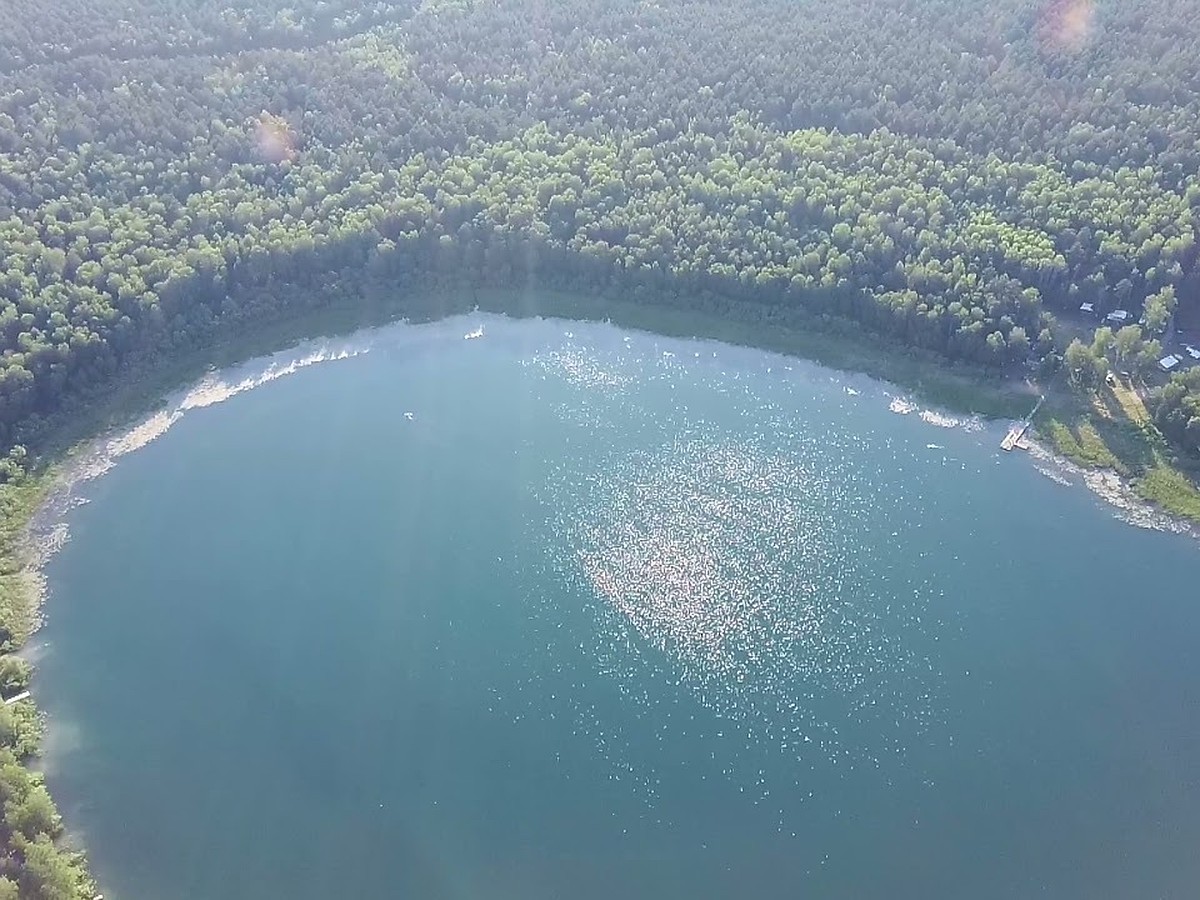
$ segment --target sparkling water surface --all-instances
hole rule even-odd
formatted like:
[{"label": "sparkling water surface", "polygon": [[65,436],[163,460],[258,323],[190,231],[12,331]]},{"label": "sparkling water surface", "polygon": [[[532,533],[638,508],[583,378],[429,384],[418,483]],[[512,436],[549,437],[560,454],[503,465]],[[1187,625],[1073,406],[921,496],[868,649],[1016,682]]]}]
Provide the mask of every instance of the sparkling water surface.
[{"label": "sparkling water surface", "polygon": [[51,590],[35,691],[51,719],[47,777],[110,897],[203,900],[354,897],[473,898],[752,897],[870,898],[1195,897],[1200,880],[1200,549],[1192,538],[1131,527],[1082,485],[1065,486],[997,446],[1005,428],[923,409],[891,386],[760,351],[578,323],[475,316],[362,333],[287,369],[285,357],[216,376],[149,440],[76,492],[87,502],[65,515],[71,538],[47,567]]}]

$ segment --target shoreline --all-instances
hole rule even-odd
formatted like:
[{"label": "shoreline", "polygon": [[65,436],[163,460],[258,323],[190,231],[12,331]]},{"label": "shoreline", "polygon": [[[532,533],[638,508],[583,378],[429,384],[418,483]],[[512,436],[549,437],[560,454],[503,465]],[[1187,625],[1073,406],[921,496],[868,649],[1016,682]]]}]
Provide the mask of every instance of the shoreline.
[{"label": "shoreline", "polygon": [[663,303],[637,303],[596,293],[542,289],[476,288],[465,286],[399,292],[387,302],[344,302],[280,319],[233,324],[214,334],[211,342],[143,372],[116,374],[96,403],[84,401],[84,409],[67,408],[31,444],[38,466],[51,466],[102,435],[162,406],[168,397],[208,373],[274,355],[313,341],[345,339],[359,332],[399,322],[423,324],[477,311],[502,315],[515,320],[540,317],[585,322],[605,322],[666,337],[712,340],[804,359],[841,371],[863,374],[893,384],[948,410],[996,419],[1019,418],[1028,412],[1028,399],[1037,393],[1027,382],[968,368],[911,348],[898,348],[847,320],[804,318],[802,327],[739,314],[761,310],[734,308],[725,316]]},{"label": "shoreline", "polygon": [[[135,379],[115,389],[115,398],[100,415],[106,425],[67,445],[49,439],[48,459],[38,459],[38,470],[19,487],[30,497],[16,532],[19,573],[39,583],[43,566],[60,547],[62,518],[81,502],[72,490],[104,474],[118,459],[159,437],[186,412],[218,403],[311,365],[350,358],[370,352],[365,336],[384,327],[441,324],[479,312],[517,322],[529,318],[610,325],[655,336],[717,342],[806,361],[844,374],[865,376],[909,395],[892,401],[906,407],[892,412],[919,412],[936,425],[944,412],[992,421],[1018,420],[1040,388],[1030,382],[1009,378],[999,382],[905,353],[888,352],[878,356],[871,334],[861,339],[817,330],[807,332],[680,310],[557,291],[534,292],[545,305],[504,303],[519,296],[514,290],[424,292],[428,299],[471,292],[475,307],[463,311],[451,304],[443,314],[354,316],[362,311],[346,306],[282,323],[282,329],[266,328],[232,345],[218,343],[158,377]],[[1144,506],[1149,518],[1175,523],[1173,530],[1200,536],[1200,520],[1173,512],[1139,493],[1128,472],[1075,457],[1056,446],[1035,421],[1029,455],[1036,462],[1048,462],[1081,477],[1090,473],[1122,490],[1120,509],[1133,502]],[[40,600],[33,604],[32,628],[21,639],[23,645],[40,627]],[[258,372],[231,383],[223,377],[249,366]],[[1052,383],[1044,390],[1061,400],[1062,390]],[[911,399],[928,401],[935,409],[922,411]],[[873,365],[857,366],[859,359],[871,359]],[[321,330],[322,320],[332,320],[332,327]]]},{"label": "shoreline", "polygon": [[[138,430],[169,426],[167,422],[154,423],[157,415],[173,416],[171,402],[203,389],[205,379],[257,361],[288,357],[291,366],[298,350],[332,342],[346,343],[367,332],[390,325],[438,323],[479,311],[516,320],[535,318],[610,324],[658,336],[715,341],[806,360],[843,373],[864,375],[893,386],[946,411],[994,420],[1020,417],[1036,389],[1013,379],[999,381],[914,352],[897,351],[867,332],[845,333],[846,323],[813,322],[810,330],[656,304],[642,304],[584,292],[463,287],[400,293],[387,304],[343,304],[252,327],[225,341],[219,333],[213,343],[145,375],[115,378],[103,401],[79,416],[67,410],[38,443],[33,470],[16,489],[25,497],[16,519],[3,522],[8,535],[0,537],[0,563],[35,581],[45,561],[38,537],[49,538],[57,519],[70,510],[69,486],[101,475],[84,471],[91,466],[108,466],[96,459],[104,442],[121,440],[129,444],[114,456],[135,450],[145,438]],[[39,629],[41,599],[26,599],[28,627],[19,633],[18,648]],[[234,394],[253,386],[234,386]]]},{"label": "shoreline", "polygon": [[[464,290],[426,293],[409,308],[402,297],[397,305],[374,309],[346,306],[263,326],[230,342],[218,342],[154,373],[118,384],[95,416],[70,421],[49,436],[32,474],[18,484],[6,486],[0,558],[14,601],[22,606],[19,630],[14,630],[12,654],[20,654],[41,626],[43,605],[49,597],[44,567],[70,538],[65,518],[81,501],[75,490],[106,472],[121,458],[165,433],[185,412],[205,408],[311,365],[351,358],[371,350],[364,336],[383,327],[445,323],[469,316],[472,310],[517,321],[528,318],[610,324],[656,336],[714,341],[805,360],[842,373],[863,375],[934,406],[935,420],[941,411],[972,415],[991,421],[1020,418],[1037,390],[1026,382],[988,380],[912,354],[881,350],[871,336],[852,337],[816,329],[807,331],[580,294],[545,291]],[[1049,461],[1079,477],[1090,490],[1122,512],[1126,523],[1200,537],[1195,524],[1157,508],[1136,493],[1133,483],[1112,469],[1083,467],[1037,440],[1030,464]],[[23,701],[38,720],[33,752],[22,763],[36,772],[45,746],[45,718],[31,700]],[[58,846],[73,859],[82,860],[83,846],[76,831],[59,832]],[[92,428],[86,437],[72,437],[72,432]],[[904,398],[909,413],[921,409]],[[1137,506],[1146,516],[1128,515]]]},{"label": "shoreline", "polygon": [[[62,450],[22,487],[33,497],[17,530],[19,572],[35,595],[31,607],[31,626],[21,642],[22,646],[41,626],[41,605],[45,597],[44,566],[69,538],[63,518],[85,501],[74,490],[106,473],[117,461],[161,436],[187,412],[218,403],[312,365],[352,358],[370,352],[369,334],[388,327],[435,325],[460,320],[467,325],[472,312],[451,311],[441,316],[385,319],[290,340],[266,352],[237,357],[223,365],[207,363],[201,375],[177,382],[164,392],[142,380],[127,386],[140,397],[132,403],[117,401],[105,414],[110,425]],[[1036,396],[1036,385],[1009,379],[998,386],[961,372],[930,370],[936,363],[903,355],[902,359],[884,357],[870,370],[854,366],[847,359],[873,348],[844,337],[782,329],[758,333],[746,323],[617,301],[594,303],[591,296],[539,291],[538,297],[553,299],[549,306],[514,311],[495,301],[507,292],[493,291],[473,311],[517,322],[530,318],[580,323],[606,324],[654,336],[714,342],[777,354],[783,359],[801,359],[843,374],[864,376],[904,394],[892,394],[891,412],[901,414],[916,413],[932,426],[955,427],[961,415],[994,422],[1020,418],[1009,414]],[[1111,466],[1091,464],[1057,448],[1036,425],[1026,453],[1035,464],[1048,464],[1079,478],[1104,501],[1128,514],[1120,517],[1131,525],[1200,536],[1200,521],[1172,512],[1139,493],[1131,476]],[[887,371],[923,375],[913,383],[887,377]],[[254,347],[262,336],[252,334],[243,346]],[[818,344],[825,352],[819,354],[802,352]],[[948,401],[948,386],[963,403]],[[913,400],[925,400],[935,408],[926,410]]]},{"label": "shoreline", "polygon": [[1030,441],[1026,454],[1030,460],[1030,465],[1041,475],[1068,488],[1084,487],[1113,509],[1113,516],[1131,527],[1187,536],[1200,542],[1200,524],[1186,517],[1174,514],[1149,500],[1140,494],[1131,480],[1114,469],[1083,464],[1058,451],[1039,436]]}]

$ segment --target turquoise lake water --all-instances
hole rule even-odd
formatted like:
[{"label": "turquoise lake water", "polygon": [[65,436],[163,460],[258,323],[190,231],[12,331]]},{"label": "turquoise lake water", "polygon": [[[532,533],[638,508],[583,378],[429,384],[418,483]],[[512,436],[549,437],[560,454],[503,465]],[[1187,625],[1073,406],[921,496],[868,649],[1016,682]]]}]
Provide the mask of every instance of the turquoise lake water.
[{"label": "turquoise lake water", "polygon": [[46,569],[51,587],[35,691],[50,717],[49,783],[110,897],[131,900],[567,898],[1193,898],[1200,888],[1200,547],[1193,538],[1132,527],[1090,491],[1046,478],[1025,455],[999,452],[1004,427],[931,415],[887,385],[759,351],[623,331],[612,326],[480,316],[381,330],[330,344],[355,355],[264,378],[262,362],[221,377],[258,388],[194,395],[170,429],[76,491],[88,501],[65,516],[72,538]]}]

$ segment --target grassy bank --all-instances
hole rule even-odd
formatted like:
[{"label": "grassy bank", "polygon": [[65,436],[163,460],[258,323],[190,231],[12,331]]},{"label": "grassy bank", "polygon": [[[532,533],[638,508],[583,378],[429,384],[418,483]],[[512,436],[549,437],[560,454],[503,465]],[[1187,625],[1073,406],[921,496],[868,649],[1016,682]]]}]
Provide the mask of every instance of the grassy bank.
[{"label": "grassy bank", "polygon": [[[56,900],[93,897],[96,891],[81,853],[61,843],[63,823],[38,773],[33,769],[43,733],[43,721],[31,698],[0,704],[0,827],[5,838],[0,855],[0,897],[49,898]],[[46,474],[17,478],[0,485],[0,615],[4,624],[0,632],[0,697],[16,698],[28,687],[30,665],[15,653],[36,629],[38,592],[26,542],[26,525],[44,498],[52,477]]]},{"label": "grassy bank", "polygon": [[28,521],[44,499],[50,479],[44,474],[20,479],[0,485],[0,650],[7,652],[16,649],[25,642],[36,628],[35,610],[30,598],[31,588],[24,544],[25,531]]},{"label": "grassy bank", "polygon": [[1171,514],[1200,524],[1200,463],[1179,457],[1153,423],[1135,385],[1125,379],[1117,379],[1092,393],[1075,391],[1062,381],[1052,384],[1045,410],[1037,423],[1038,434],[1057,452],[1081,465],[1114,470],[1127,479],[1139,496]]}]

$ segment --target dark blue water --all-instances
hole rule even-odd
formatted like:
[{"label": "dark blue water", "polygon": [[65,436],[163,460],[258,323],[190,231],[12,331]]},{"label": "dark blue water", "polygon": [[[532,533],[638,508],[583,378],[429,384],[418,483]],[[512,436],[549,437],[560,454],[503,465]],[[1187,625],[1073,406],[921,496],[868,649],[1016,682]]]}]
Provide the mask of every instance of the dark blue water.
[{"label": "dark blue water", "polygon": [[[753,350],[659,338],[596,325],[478,318],[364,335],[365,355],[306,367],[215,405],[190,410],[166,433],[81,490],[90,502],[69,514],[72,540],[51,564],[46,649],[35,688],[52,721],[50,781],[110,897],[227,900],[276,897],[551,898],[797,896],[863,898],[1192,898],[1200,881],[1200,549],[1191,539],[1126,526],[1091,492],[1045,479],[1024,457],[999,454],[997,426],[924,421],[886,386]],[[485,338],[462,340],[481,321]]]}]

